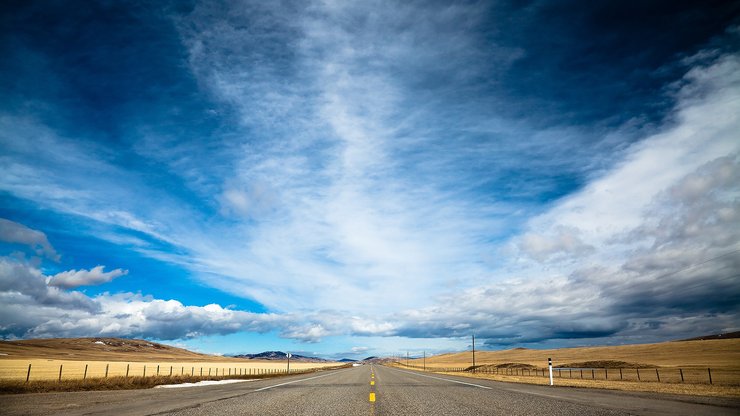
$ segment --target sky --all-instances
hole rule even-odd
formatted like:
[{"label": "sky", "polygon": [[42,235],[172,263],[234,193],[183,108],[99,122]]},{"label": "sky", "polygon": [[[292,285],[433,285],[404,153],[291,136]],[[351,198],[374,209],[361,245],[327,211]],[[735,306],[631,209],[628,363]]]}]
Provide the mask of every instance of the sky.
[{"label": "sky", "polygon": [[740,330],[740,4],[723,1],[298,1],[5,1],[0,8],[0,291],[0,338],[8,340],[53,337],[139,337],[217,355],[279,350],[332,358],[465,351],[475,333],[478,349],[541,348],[656,342]]}]

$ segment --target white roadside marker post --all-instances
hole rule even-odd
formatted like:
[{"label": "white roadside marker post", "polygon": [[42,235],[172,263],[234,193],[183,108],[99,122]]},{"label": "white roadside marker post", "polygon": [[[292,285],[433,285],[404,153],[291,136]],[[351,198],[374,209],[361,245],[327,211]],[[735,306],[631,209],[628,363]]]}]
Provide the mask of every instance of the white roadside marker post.
[{"label": "white roadside marker post", "polygon": [[287,358],[287,374],[290,374],[290,363],[291,353],[288,353],[286,354]]},{"label": "white roadside marker post", "polygon": [[550,383],[551,387],[554,383],[553,382],[552,363],[552,359],[550,358],[548,358],[549,375],[550,381]]}]

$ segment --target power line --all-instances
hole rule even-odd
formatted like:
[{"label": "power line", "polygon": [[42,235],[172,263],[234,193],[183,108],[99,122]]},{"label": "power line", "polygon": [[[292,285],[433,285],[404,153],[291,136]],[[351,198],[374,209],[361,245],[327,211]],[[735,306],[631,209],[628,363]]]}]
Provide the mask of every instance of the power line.
[{"label": "power line", "polygon": [[730,252],[714,257],[678,270],[661,275],[656,277],[656,279],[660,279],[666,277],[671,276],[680,272],[692,269],[718,259],[740,252],[740,249],[737,249]]}]

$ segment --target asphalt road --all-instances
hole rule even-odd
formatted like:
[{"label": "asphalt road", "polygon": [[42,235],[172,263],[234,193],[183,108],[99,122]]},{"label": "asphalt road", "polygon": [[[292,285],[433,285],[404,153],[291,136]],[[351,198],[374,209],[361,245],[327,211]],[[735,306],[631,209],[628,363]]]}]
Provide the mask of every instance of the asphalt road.
[{"label": "asphalt road", "polygon": [[228,414],[251,415],[372,415],[443,415],[447,416],[502,415],[740,415],[740,399],[706,398],[515,384],[424,373],[370,365],[353,368],[266,380],[202,387],[101,392],[50,393],[0,396],[0,415],[223,415]]}]

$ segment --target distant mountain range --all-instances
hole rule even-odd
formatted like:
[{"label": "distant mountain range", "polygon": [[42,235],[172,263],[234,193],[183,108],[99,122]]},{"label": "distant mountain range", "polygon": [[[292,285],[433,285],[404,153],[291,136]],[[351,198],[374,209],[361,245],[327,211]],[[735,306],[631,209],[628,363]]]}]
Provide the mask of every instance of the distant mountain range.
[{"label": "distant mountain range", "polygon": [[[287,356],[285,352],[279,351],[266,351],[261,353],[251,354],[246,354],[232,355],[230,357],[253,360],[287,360]],[[314,357],[304,356],[292,353],[291,357],[291,361],[304,362],[337,362],[350,363],[360,361],[354,359],[344,358],[337,360],[330,360]],[[367,357],[364,361],[376,358],[378,357]]]},{"label": "distant mountain range", "polygon": [[390,357],[383,357],[371,356],[361,360],[366,363],[382,364],[392,362],[393,362],[397,359]]},{"label": "distant mountain range", "polygon": [[[261,353],[251,354],[246,354],[234,355],[231,357],[236,358],[252,360],[287,360],[287,353],[280,351],[266,351]],[[291,354],[291,361],[302,362],[332,362],[332,361],[316,357],[312,357],[304,356],[296,354]]]},{"label": "distant mountain range", "polygon": [[740,338],[740,331],[733,332],[718,334],[708,335],[681,340],[679,341],[689,341],[708,340],[727,339],[731,339]]}]

